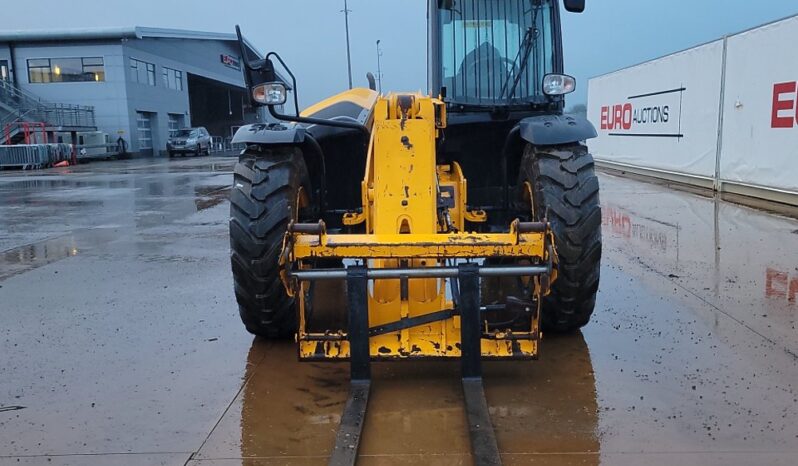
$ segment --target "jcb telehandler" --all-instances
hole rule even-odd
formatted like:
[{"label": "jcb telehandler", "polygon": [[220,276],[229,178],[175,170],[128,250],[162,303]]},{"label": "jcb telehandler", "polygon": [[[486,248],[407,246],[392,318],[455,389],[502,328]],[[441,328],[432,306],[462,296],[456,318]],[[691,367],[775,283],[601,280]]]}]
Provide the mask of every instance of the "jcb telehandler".
[{"label": "jcb telehandler", "polygon": [[[296,337],[300,360],[349,360],[351,365],[352,387],[330,463],[345,464],[355,461],[368,398],[371,361],[460,358],[474,458],[478,464],[498,464],[500,460],[482,388],[481,359],[536,359],[542,331],[564,332],[586,325],[595,306],[601,251],[599,185],[584,141],[597,135],[592,125],[583,118],[563,114],[564,95],[575,90],[575,80],[563,72],[559,0],[429,0],[429,96],[412,93],[378,94],[372,87],[351,89],[294,114],[282,113],[290,89],[298,110],[296,79],[274,51],[260,60],[242,53],[252,104],[267,107],[272,122],[241,127],[233,142],[247,144],[235,168],[230,225],[233,274],[241,318],[250,333],[267,337]],[[585,0],[563,0],[566,11],[582,12]],[[500,292],[507,279],[515,283],[515,296]],[[291,78],[286,83],[274,69],[277,61]]]}]

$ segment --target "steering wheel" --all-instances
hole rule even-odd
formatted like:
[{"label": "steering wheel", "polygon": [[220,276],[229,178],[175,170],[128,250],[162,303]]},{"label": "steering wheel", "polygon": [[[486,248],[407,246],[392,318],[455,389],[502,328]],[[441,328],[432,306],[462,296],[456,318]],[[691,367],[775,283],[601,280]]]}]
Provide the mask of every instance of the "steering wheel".
[{"label": "steering wheel", "polygon": [[[493,57],[477,57],[477,59],[468,64],[466,77],[478,75],[480,70],[488,70],[493,76],[492,78],[500,85],[496,92],[500,92],[506,76],[509,74],[515,77],[520,71],[514,61],[500,55],[496,55]],[[496,62],[499,66],[497,67],[490,67],[490,61]],[[504,67],[504,70],[507,74],[501,72],[500,67]],[[497,81],[495,75],[497,72],[500,77]],[[487,76],[483,75],[483,79],[487,81]],[[483,58],[489,58],[486,60]]]}]

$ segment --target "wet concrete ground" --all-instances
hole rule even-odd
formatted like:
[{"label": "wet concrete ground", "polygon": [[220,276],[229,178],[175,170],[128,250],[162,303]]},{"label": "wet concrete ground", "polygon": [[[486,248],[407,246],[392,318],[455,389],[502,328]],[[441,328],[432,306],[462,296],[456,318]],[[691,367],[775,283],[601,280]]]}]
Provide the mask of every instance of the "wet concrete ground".
[{"label": "wet concrete ground", "polygon": [[[34,172],[0,172],[0,465],[325,465],[348,388],[346,365],[296,363],[293,344],[259,341],[246,334],[237,317],[228,262],[226,186],[231,182],[232,158],[113,162]],[[602,174],[605,248],[600,295],[594,321],[580,334],[565,337],[545,336],[539,362],[486,364],[486,393],[505,464],[612,464],[793,465],[798,463],[798,302],[798,221],[651,184]],[[360,463],[368,465],[411,464],[471,464],[457,363],[377,364]]]}]

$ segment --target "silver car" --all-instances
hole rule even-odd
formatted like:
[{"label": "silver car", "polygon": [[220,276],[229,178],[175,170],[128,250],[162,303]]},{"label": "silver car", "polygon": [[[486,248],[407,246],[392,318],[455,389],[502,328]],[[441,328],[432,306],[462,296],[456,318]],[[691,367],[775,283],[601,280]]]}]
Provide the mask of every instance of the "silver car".
[{"label": "silver car", "polygon": [[196,156],[201,155],[209,155],[211,146],[211,138],[207,130],[203,127],[197,127],[195,128],[187,128],[178,130],[167,142],[167,152],[170,157],[180,154],[191,154]]}]

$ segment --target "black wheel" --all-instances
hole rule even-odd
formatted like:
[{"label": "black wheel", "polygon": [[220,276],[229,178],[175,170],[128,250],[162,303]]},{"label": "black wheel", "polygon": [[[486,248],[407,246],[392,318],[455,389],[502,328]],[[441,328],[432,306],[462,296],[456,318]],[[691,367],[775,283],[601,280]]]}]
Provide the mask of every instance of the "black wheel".
[{"label": "black wheel", "polygon": [[173,158],[175,157],[175,153],[170,151],[169,153],[168,151],[168,156],[169,158]]},{"label": "black wheel", "polygon": [[234,184],[231,196],[231,217],[230,221],[231,261],[235,285],[235,291],[241,318],[248,331],[256,335],[272,338],[290,337],[295,333],[297,325],[294,300],[288,296],[280,279],[278,263],[284,237],[289,221],[298,217],[296,211],[300,205],[306,205],[304,193],[310,193],[307,169],[300,151],[294,148],[266,148],[256,153],[250,150],[240,157],[234,172]]},{"label": "black wheel", "polygon": [[531,196],[532,217],[536,220],[548,219],[551,223],[559,259],[558,278],[542,305],[542,325],[545,331],[568,332],[579,328],[587,324],[594,310],[599,281],[601,252],[601,213],[599,201],[599,184],[595,172],[593,158],[582,143],[562,146],[538,147],[527,145],[520,167],[519,180],[520,197],[528,200],[523,204],[529,209]]}]

